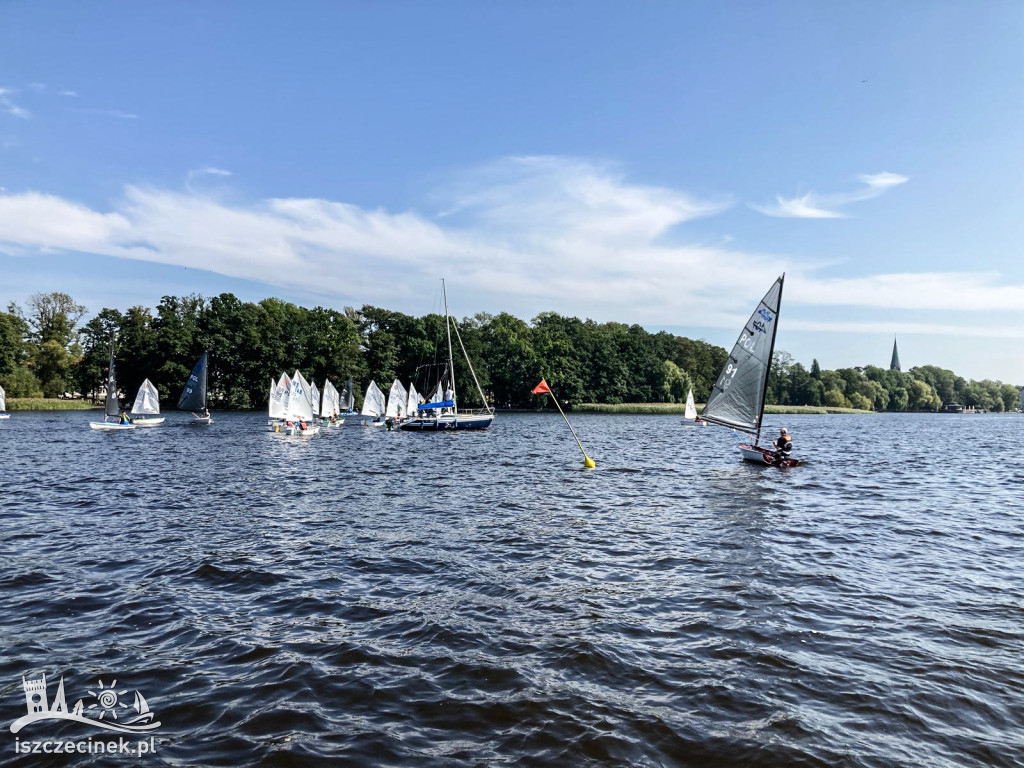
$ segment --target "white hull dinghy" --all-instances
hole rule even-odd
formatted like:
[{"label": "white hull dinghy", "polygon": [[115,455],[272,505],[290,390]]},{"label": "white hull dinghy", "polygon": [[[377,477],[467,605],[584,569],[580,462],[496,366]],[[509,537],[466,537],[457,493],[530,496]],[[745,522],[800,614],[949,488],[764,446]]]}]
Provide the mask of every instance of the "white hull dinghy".
[{"label": "white hull dinghy", "polygon": [[100,422],[89,422],[90,429],[100,431],[123,431],[135,429],[135,425],[125,418],[123,419],[119,404],[115,368],[113,344],[111,348],[107,379],[106,383],[105,412],[104,420]]},{"label": "white hull dinghy", "polygon": [[155,387],[147,378],[141,385],[131,410],[132,422],[138,427],[154,427],[162,425],[165,421],[165,417],[159,416],[160,410],[158,393]]}]

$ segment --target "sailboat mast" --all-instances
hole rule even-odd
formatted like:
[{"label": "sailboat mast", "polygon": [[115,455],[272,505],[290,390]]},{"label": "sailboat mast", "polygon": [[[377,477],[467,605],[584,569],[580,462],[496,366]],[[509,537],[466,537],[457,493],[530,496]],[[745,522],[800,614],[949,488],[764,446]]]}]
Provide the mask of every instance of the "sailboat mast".
[{"label": "sailboat mast", "polygon": [[775,343],[778,327],[778,319],[780,312],[785,273],[783,273],[779,280],[779,290],[778,303],[776,309],[776,316],[773,328],[769,354],[768,359],[768,366],[765,375],[765,379],[761,396],[761,406],[758,418],[756,439],[754,445],[758,446],[760,442],[760,436],[766,399],[767,391],[770,379],[770,374],[773,361]]},{"label": "sailboat mast", "polygon": [[449,365],[449,374],[450,376],[453,405],[453,413],[457,415],[458,413],[455,382],[453,355],[451,339],[450,320],[447,302],[445,282],[442,277],[442,287],[445,312]]}]

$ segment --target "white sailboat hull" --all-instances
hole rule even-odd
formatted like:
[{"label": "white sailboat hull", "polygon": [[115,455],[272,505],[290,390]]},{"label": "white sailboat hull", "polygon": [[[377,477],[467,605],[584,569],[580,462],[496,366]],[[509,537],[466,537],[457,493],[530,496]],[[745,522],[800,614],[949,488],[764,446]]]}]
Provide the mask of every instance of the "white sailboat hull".
[{"label": "white sailboat hull", "polygon": [[89,425],[91,429],[101,431],[116,431],[131,430],[136,428],[136,425],[131,423],[125,424],[106,422],[90,422]]},{"label": "white sailboat hull", "polygon": [[781,466],[786,467],[799,465],[799,461],[791,458],[784,459],[780,464],[775,463],[774,451],[772,449],[744,444],[739,446],[743,460],[761,465],[772,466]]},{"label": "white sailboat hull", "polygon": [[4,419],[8,419],[10,418],[10,414],[4,413],[0,413],[0,420]]},{"label": "white sailboat hull", "polygon": [[212,416],[199,416],[193,413],[193,419],[189,423],[196,426],[203,426],[208,425],[212,423]]},{"label": "white sailboat hull", "polygon": [[308,424],[305,429],[298,425],[285,425],[281,430],[282,433],[288,435],[294,435],[306,437],[318,434],[321,428],[319,425],[312,424]]},{"label": "white sailboat hull", "polygon": [[147,417],[134,417],[133,420],[135,426],[140,427],[153,427],[162,425],[165,421],[165,417],[145,418]]}]

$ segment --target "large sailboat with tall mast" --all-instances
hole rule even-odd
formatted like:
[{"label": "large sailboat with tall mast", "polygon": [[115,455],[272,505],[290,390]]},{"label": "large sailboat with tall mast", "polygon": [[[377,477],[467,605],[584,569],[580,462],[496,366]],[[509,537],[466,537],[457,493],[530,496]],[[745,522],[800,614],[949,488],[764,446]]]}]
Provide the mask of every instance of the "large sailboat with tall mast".
[{"label": "large sailboat with tall mast", "polygon": [[[442,370],[431,402],[419,404],[415,413],[411,413],[408,418],[399,425],[400,429],[411,431],[462,430],[486,430],[494,420],[494,408],[488,404],[458,330],[458,325],[451,316],[448,307],[445,283],[442,279],[442,291],[444,303],[448,358],[446,367]],[[455,382],[452,340],[452,327],[484,407],[475,411],[459,409]]]},{"label": "large sailboat with tall mast", "polygon": [[739,448],[743,459],[759,464],[779,466],[794,466],[800,462],[791,458],[776,459],[774,449],[759,445],[766,396],[776,336],[784,279],[784,274],[775,281],[745,325],[716,382],[701,415],[701,419],[710,423],[728,427],[755,436],[754,444],[741,444]]}]

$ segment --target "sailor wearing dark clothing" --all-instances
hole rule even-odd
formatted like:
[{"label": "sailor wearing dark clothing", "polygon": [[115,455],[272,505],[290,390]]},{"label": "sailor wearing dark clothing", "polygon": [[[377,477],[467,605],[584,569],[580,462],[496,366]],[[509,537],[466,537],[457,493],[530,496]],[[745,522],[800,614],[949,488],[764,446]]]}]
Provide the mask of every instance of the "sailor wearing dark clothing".
[{"label": "sailor wearing dark clothing", "polygon": [[778,439],[772,442],[775,448],[775,458],[776,462],[780,462],[790,458],[792,452],[793,446],[791,438],[786,428],[782,428]]}]

